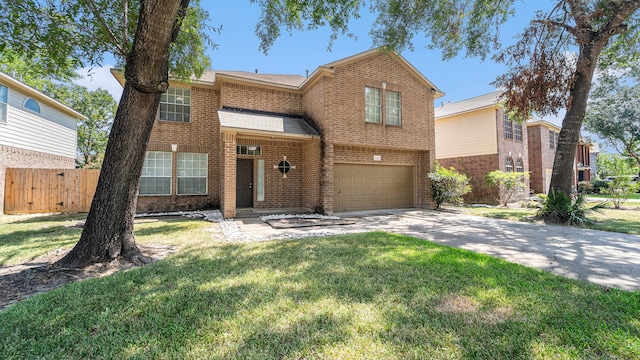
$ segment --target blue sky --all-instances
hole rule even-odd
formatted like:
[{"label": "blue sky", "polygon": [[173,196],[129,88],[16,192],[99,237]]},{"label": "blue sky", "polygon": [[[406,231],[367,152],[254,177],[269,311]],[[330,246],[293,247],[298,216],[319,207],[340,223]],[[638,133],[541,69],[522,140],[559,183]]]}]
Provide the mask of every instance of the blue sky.
[{"label": "blue sky", "polygon": [[[375,17],[364,8],[361,13],[362,17],[350,25],[350,31],[356,35],[357,39],[340,37],[333,43],[331,52],[327,51],[330,31],[324,28],[312,31],[285,33],[277,40],[266,56],[258,50],[259,41],[255,34],[255,27],[260,15],[260,7],[247,1],[212,1],[203,0],[202,4],[210,14],[210,24],[215,27],[222,26],[222,31],[211,35],[214,42],[218,44],[217,49],[209,51],[213,69],[253,71],[257,68],[260,73],[276,73],[305,75],[306,70],[312,71],[319,66],[369,49],[373,46],[369,33]],[[420,35],[414,38],[414,50],[400,53],[445,93],[445,97],[436,100],[436,106],[443,101],[457,101],[484,94],[496,90],[490,83],[507,69],[504,65],[495,63],[488,57],[484,62],[477,58],[464,58],[462,55],[449,61],[443,61],[439,50],[426,50],[427,39]],[[522,31],[536,11],[550,8],[554,2],[537,0],[521,1],[516,1],[516,15],[500,28],[503,45],[515,42],[514,36]],[[79,83],[90,88],[102,87],[110,91],[118,100],[121,92],[120,86],[107,71],[114,63],[109,61],[101,68],[94,68],[91,75]],[[558,124],[558,119],[546,118]]]}]

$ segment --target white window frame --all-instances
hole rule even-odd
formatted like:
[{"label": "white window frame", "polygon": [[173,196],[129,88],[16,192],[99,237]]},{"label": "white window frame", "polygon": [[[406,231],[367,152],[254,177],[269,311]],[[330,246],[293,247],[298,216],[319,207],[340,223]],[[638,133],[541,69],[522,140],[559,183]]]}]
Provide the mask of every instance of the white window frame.
[{"label": "white window frame", "polygon": [[401,115],[402,111],[401,106],[401,101],[402,97],[400,92],[386,91],[385,94],[385,100],[386,116],[385,121],[387,125],[401,126]]},{"label": "white window frame", "polygon": [[507,157],[505,163],[505,172],[510,173],[510,172],[514,172],[514,162],[512,158],[511,157]]},{"label": "white window frame", "polygon": [[[177,195],[208,195],[208,153],[197,153],[181,152],[177,154],[177,187],[176,191]],[[181,192],[181,182],[188,179],[205,179],[204,192]]]},{"label": "white window frame", "polygon": [[523,130],[522,123],[515,123],[513,124],[514,128],[514,139],[517,141],[522,142],[523,140]]},{"label": "white window frame", "polygon": [[515,164],[515,172],[524,172],[524,164],[522,159],[521,158],[517,158]]},{"label": "white window frame", "polygon": [[506,115],[505,113],[503,122],[504,124],[504,131],[505,139],[513,139],[513,121],[509,118],[507,114]]},{"label": "white window frame", "polygon": [[8,115],[8,94],[9,90],[8,87],[0,84],[0,94],[2,95],[0,98],[0,123],[7,123]]},{"label": "white window frame", "polygon": [[365,121],[371,123],[382,123],[382,98],[381,89],[374,88],[370,87],[365,87]]},{"label": "white window frame", "polygon": [[164,121],[182,123],[191,123],[191,89],[187,88],[173,87],[169,87],[166,92],[161,94],[159,109],[159,120]]},{"label": "white window frame", "polygon": [[[38,101],[35,99],[31,97],[28,97],[24,100],[23,105],[23,109],[37,114],[41,114],[41,107]],[[27,102],[28,104],[31,100],[34,103],[37,108],[38,109],[32,109],[31,107],[27,107]]]},{"label": "white window frame", "polygon": [[[142,196],[164,196],[171,195],[172,183],[172,152],[152,151],[148,151],[146,154],[142,172],[139,193]],[[156,193],[145,192],[142,185],[149,179],[165,179],[168,178],[169,180],[168,192]],[[161,167],[157,166],[159,164],[163,165]],[[162,157],[158,158],[161,153]],[[157,186],[153,187],[157,189]]]}]

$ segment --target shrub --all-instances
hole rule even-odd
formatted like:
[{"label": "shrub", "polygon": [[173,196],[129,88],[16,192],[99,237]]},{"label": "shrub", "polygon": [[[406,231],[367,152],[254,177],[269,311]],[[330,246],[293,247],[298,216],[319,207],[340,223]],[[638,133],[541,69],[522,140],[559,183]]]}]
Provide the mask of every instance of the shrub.
[{"label": "shrub", "polygon": [[496,187],[498,194],[498,200],[502,206],[506,206],[511,199],[515,194],[524,192],[526,189],[528,184],[529,174],[521,172],[504,172],[500,170],[496,170],[489,173],[485,176],[485,182],[490,186]]},{"label": "shrub", "polygon": [[594,193],[593,192],[594,187],[592,183],[587,181],[580,181],[578,184],[578,192],[588,194]]},{"label": "shrub", "polygon": [[586,214],[591,211],[596,211],[605,206],[605,203],[601,203],[591,208],[587,207],[585,194],[581,193],[574,197],[572,197],[561,191],[557,192],[553,188],[545,200],[544,198],[542,208],[537,212],[536,217],[550,223],[556,223],[572,225],[587,225],[593,223],[587,218]]},{"label": "shrub", "polygon": [[595,193],[601,193],[603,189],[607,188],[608,184],[608,182],[601,180],[592,180],[592,192]]},{"label": "shrub", "polygon": [[637,190],[638,184],[631,181],[629,177],[617,176],[607,183],[607,187],[601,190],[601,193],[605,194],[610,196],[614,205],[614,208],[619,209],[623,203],[631,197]]},{"label": "shrub", "polygon": [[469,183],[470,179],[466,175],[459,173],[452,167],[448,169],[440,166],[436,161],[434,172],[428,173],[428,176],[431,181],[430,192],[431,197],[436,205],[435,209],[439,209],[442,203],[462,204],[463,200],[463,196],[471,190]]}]

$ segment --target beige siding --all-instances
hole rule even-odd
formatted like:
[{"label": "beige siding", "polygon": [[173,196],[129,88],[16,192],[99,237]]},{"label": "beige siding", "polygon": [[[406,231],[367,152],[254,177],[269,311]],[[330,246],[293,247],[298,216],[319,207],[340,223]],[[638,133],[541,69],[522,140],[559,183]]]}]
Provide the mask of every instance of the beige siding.
[{"label": "beige siding", "polygon": [[497,137],[495,109],[489,108],[468,113],[435,120],[435,127],[436,159],[493,154],[497,154]]}]

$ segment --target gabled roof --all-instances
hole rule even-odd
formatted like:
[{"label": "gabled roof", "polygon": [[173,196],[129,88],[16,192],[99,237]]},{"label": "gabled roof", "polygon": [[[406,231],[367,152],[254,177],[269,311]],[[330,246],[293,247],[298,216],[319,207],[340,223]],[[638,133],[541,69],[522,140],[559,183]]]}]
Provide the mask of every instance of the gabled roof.
[{"label": "gabled roof", "polygon": [[496,91],[491,93],[456,102],[449,102],[435,108],[435,118],[438,119],[483,109],[501,106],[499,103],[499,99],[502,93],[501,91]]},{"label": "gabled roof", "polygon": [[55,109],[62,112],[71,117],[78,119],[86,119],[86,117],[78,112],[56,100],[44,94],[38,90],[20,81],[5,73],[0,71],[0,83],[7,85],[11,89],[16,89],[41,102],[45,103]]},{"label": "gabled roof", "polygon": [[[302,90],[307,84],[311,84],[318,78],[326,74],[332,74],[335,68],[379,54],[384,51],[380,49],[376,48],[344,58],[318,67],[307,77],[298,75],[284,74],[264,74],[244,71],[212,70],[207,71],[199,78],[192,78],[191,82],[207,86],[215,86],[219,78],[255,83],[265,86],[272,86],[286,88],[292,90]],[[444,93],[403,57],[395,51],[389,51],[388,55],[393,57],[406,69],[415,75],[415,77],[434,92],[435,99],[444,95]],[[111,72],[123,86],[125,80],[121,69],[111,69]]]},{"label": "gabled roof", "polygon": [[530,126],[543,125],[549,128],[559,132],[561,129],[560,127],[548,121],[541,119],[532,119],[527,121],[526,125],[529,127]]},{"label": "gabled roof", "polygon": [[[344,65],[370,57],[384,52],[384,50],[380,48],[376,48],[344,58],[321,66],[316,70],[313,73],[305,83],[306,83],[317,74],[318,74],[323,70],[327,70],[331,71],[335,68]],[[435,92],[434,98],[438,98],[444,96],[444,92],[443,92],[402,56],[398,53],[394,51],[389,51],[387,54],[394,57],[398,60],[400,64],[415,75],[418,79]]]}]

